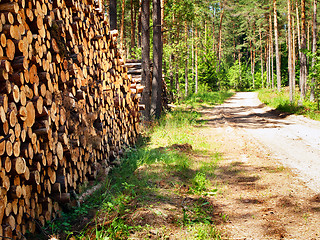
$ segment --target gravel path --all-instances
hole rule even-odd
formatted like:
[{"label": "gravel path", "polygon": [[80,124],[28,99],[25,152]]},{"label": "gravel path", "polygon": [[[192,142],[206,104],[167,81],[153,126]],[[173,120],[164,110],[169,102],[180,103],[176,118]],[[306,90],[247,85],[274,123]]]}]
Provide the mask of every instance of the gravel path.
[{"label": "gravel path", "polygon": [[308,119],[301,116],[291,115],[287,115],[265,106],[258,100],[257,93],[246,92],[237,93],[224,104],[217,107],[218,113],[217,119],[222,124],[228,124],[235,128],[241,128],[248,133],[270,152],[272,152],[274,158],[276,158],[280,163],[296,172],[298,177],[304,181],[310,188],[319,193],[320,193],[320,122]]}]

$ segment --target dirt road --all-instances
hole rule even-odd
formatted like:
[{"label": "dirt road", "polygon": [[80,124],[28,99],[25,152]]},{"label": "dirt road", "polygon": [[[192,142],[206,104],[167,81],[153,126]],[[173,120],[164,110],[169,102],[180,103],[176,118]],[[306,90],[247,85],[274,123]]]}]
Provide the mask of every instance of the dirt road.
[{"label": "dirt road", "polygon": [[227,233],[228,239],[320,239],[320,126],[319,122],[314,121],[298,116],[284,114],[264,106],[258,99],[256,93],[237,93],[225,103],[214,108],[204,108],[202,112],[207,123],[201,134],[207,137],[208,141],[213,139],[217,145],[215,149],[222,154],[223,158],[217,169],[216,180],[222,189],[221,194],[211,201],[221,213],[227,221],[220,226]]},{"label": "dirt road", "polygon": [[260,102],[257,97],[257,93],[245,92],[238,93],[230,99],[224,104],[217,107],[218,112],[224,123],[236,128],[242,128],[247,133],[254,137],[265,148],[270,151],[277,160],[285,166],[289,167],[294,170],[301,179],[306,182],[309,187],[320,193],[320,123],[301,116],[289,115],[284,114],[264,106]]}]

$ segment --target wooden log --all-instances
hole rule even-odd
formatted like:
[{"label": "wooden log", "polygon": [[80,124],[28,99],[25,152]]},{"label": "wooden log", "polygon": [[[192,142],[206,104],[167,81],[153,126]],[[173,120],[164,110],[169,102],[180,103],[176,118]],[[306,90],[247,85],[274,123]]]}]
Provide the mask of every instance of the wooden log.
[{"label": "wooden log", "polygon": [[13,158],[12,161],[12,170],[16,172],[14,173],[21,174],[25,173],[26,169],[26,163],[25,159],[21,157],[16,157],[18,158]]}]

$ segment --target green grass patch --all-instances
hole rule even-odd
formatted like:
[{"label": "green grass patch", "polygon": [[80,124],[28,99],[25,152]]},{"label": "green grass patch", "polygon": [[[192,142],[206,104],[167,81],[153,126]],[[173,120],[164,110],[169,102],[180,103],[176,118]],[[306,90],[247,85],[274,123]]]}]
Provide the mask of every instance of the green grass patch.
[{"label": "green grass patch", "polygon": [[296,91],[294,101],[291,103],[289,99],[289,94],[288,89],[283,89],[280,93],[276,90],[272,89],[261,89],[258,93],[259,98],[263,103],[281,111],[293,114],[302,115],[303,115],[315,120],[320,120],[320,112],[318,109],[317,103],[308,101],[309,100],[301,101],[300,99],[300,95],[298,91]]},{"label": "green grass patch", "polygon": [[200,92],[196,94],[192,94],[187,97],[187,98],[183,100],[183,103],[188,105],[190,106],[197,107],[207,105],[213,106],[218,104],[222,104],[225,100],[231,97],[234,93],[229,91],[224,91],[216,92],[208,91],[206,92]]}]

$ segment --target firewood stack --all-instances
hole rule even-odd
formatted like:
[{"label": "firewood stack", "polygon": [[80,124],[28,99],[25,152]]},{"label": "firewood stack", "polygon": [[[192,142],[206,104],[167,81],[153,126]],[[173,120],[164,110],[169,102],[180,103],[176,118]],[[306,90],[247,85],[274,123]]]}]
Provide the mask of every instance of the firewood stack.
[{"label": "firewood stack", "polygon": [[139,121],[139,94],[142,88],[136,83],[131,84],[131,76],[127,74],[127,70],[117,48],[117,31],[110,31],[102,9],[101,1],[83,0],[0,0],[0,178],[0,236],[19,240],[26,231],[35,232],[36,220],[43,225],[59,214],[61,203],[70,201],[70,192],[77,192],[80,184],[97,176],[98,170],[110,168],[121,153],[124,147],[134,143],[137,137]]},{"label": "firewood stack", "polygon": [[[130,86],[135,86],[134,84],[138,85],[138,89],[141,89],[141,93],[143,90],[144,86],[141,85],[142,75],[141,77],[142,71],[141,59],[127,59],[125,65],[125,66],[128,70],[128,75],[129,73],[132,77],[132,83],[134,83]],[[170,110],[169,103],[167,86],[164,75],[162,78],[162,109],[165,110]],[[150,66],[150,85],[152,80],[152,75],[153,63],[151,63]],[[140,109],[145,107],[142,103]]]}]

